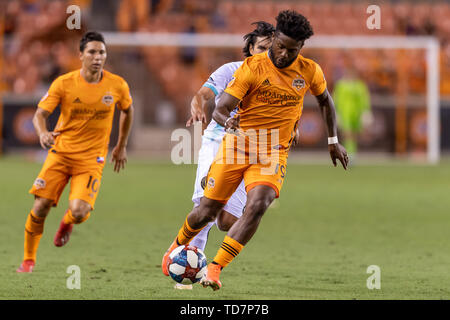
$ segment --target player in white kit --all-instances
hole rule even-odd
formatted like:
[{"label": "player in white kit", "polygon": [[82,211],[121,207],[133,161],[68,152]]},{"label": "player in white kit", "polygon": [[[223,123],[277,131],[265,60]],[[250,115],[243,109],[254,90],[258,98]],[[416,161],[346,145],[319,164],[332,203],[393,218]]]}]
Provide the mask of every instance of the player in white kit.
[{"label": "player in white kit", "polygon": [[[233,78],[234,73],[241,65],[243,61],[231,62],[223,65],[213,72],[209,78],[193,98],[191,104],[191,118],[187,121],[186,126],[190,126],[195,122],[200,121],[204,124],[208,123],[206,119],[211,117],[211,113],[228,84]],[[199,151],[197,171],[192,200],[194,202],[194,206],[198,206],[203,195],[203,191],[207,174],[225,134],[225,128],[212,119],[203,133],[202,138],[202,144]],[[247,199],[246,194],[244,181],[243,180],[214,222],[209,223],[189,244],[204,250],[207,240],[209,231],[214,224],[222,231],[228,231],[235,221],[241,217]],[[245,58],[268,50],[271,45],[273,35],[275,30],[273,26],[266,22],[261,21],[252,23],[256,25],[256,29],[244,36],[245,44],[243,50]],[[177,283],[175,289],[192,289],[191,285],[182,285]],[[236,109],[229,116],[234,116]]]}]

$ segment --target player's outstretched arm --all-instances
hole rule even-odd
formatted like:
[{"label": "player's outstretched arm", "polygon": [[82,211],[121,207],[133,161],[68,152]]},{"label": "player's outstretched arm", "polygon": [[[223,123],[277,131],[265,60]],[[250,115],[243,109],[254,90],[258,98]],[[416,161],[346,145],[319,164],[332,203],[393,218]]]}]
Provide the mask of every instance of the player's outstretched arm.
[{"label": "player's outstretched arm", "polygon": [[50,114],[50,112],[39,107],[38,107],[35,113],[32,121],[35,129],[40,141],[41,147],[45,149],[51,148],[55,142],[54,138],[61,133],[55,132],[49,132],[47,128],[47,120]]},{"label": "player's outstretched arm", "polygon": [[214,92],[208,87],[202,86],[197,93],[196,93],[191,101],[191,106],[190,113],[191,111],[191,116],[186,123],[187,127],[191,126],[194,122],[200,121],[204,124],[206,124],[211,116],[209,110],[213,110],[215,108],[215,104],[214,100],[215,96]]},{"label": "player's outstretched arm", "polygon": [[240,118],[238,114],[235,118],[230,118],[230,113],[236,106],[241,100],[231,95],[226,92],[224,92],[215,108],[212,116],[215,121],[219,124],[225,127],[226,130],[230,129],[235,130],[239,128],[239,120]]},{"label": "player's outstretched arm", "polygon": [[[337,133],[336,114],[334,104],[332,98],[326,88],[325,91],[320,95],[316,96],[323,117],[327,126],[328,134],[329,138],[333,137],[337,137]],[[335,143],[329,143],[328,147],[332,161],[335,167],[337,164],[336,158],[340,161],[344,169],[346,169],[348,164],[348,158],[347,153],[344,147],[337,142]]]},{"label": "player's outstretched arm", "polygon": [[127,157],[126,148],[132,124],[134,111],[134,107],[131,105],[128,109],[120,111],[119,130],[119,135],[117,143],[112,152],[111,162],[115,163],[114,164],[114,171],[118,172],[122,169],[124,169],[127,161]]}]

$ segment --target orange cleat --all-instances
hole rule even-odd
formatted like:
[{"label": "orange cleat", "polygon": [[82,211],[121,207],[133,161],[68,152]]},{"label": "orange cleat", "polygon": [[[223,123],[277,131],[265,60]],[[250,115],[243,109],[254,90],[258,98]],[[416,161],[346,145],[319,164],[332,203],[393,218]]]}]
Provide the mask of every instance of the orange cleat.
[{"label": "orange cleat", "polygon": [[72,231],[73,225],[74,224],[65,224],[64,221],[64,217],[60,224],[59,228],[54,238],[54,245],[58,247],[64,246],[69,240]]},{"label": "orange cleat", "polygon": [[32,273],[33,269],[35,265],[35,261],[33,260],[24,260],[17,270],[15,271],[18,273]]},{"label": "orange cleat", "polygon": [[172,251],[179,246],[175,238],[171,245],[164,255],[162,261],[162,271],[164,275],[169,276],[168,264],[169,260],[169,256]]},{"label": "orange cleat", "polygon": [[222,268],[219,264],[210,263],[207,268],[207,271],[205,276],[201,279],[200,283],[205,288],[209,286],[215,291],[221,289],[222,285],[219,279]]}]

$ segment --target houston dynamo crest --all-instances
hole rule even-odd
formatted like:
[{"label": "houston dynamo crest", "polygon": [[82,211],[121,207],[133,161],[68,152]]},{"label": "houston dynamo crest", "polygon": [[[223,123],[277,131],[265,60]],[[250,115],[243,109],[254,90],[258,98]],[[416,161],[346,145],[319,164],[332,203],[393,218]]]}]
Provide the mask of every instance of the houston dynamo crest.
[{"label": "houston dynamo crest", "polygon": [[294,79],[293,80],[292,85],[295,89],[299,91],[305,87],[305,81],[301,76],[297,75],[298,76]]},{"label": "houston dynamo crest", "polygon": [[102,97],[102,101],[105,105],[109,106],[113,103],[114,99],[110,92],[108,92]]}]

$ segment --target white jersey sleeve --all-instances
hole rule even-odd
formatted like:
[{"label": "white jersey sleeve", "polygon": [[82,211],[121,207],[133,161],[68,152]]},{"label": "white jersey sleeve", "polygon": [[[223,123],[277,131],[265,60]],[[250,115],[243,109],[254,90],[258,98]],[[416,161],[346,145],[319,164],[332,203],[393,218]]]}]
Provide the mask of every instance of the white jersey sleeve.
[{"label": "white jersey sleeve", "polygon": [[237,62],[232,62],[225,64],[220,67],[210,75],[209,79],[205,82],[203,86],[210,88],[214,92],[216,105],[220,97],[230,81],[232,80],[235,71],[242,65],[242,61]]},{"label": "white jersey sleeve", "polygon": [[[216,105],[228,84],[233,78],[234,72],[242,65],[243,61],[236,62],[231,62],[223,65],[213,72],[209,78],[203,86],[210,88],[214,92],[215,96],[215,101]],[[204,131],[203,136],[208,139],[215,141],[220,144],[222,139],[225,134],[225,130],[223,126],[219,125],[213,118]],[[234,116],[235,110],[230,113],[230,116]]]}]

